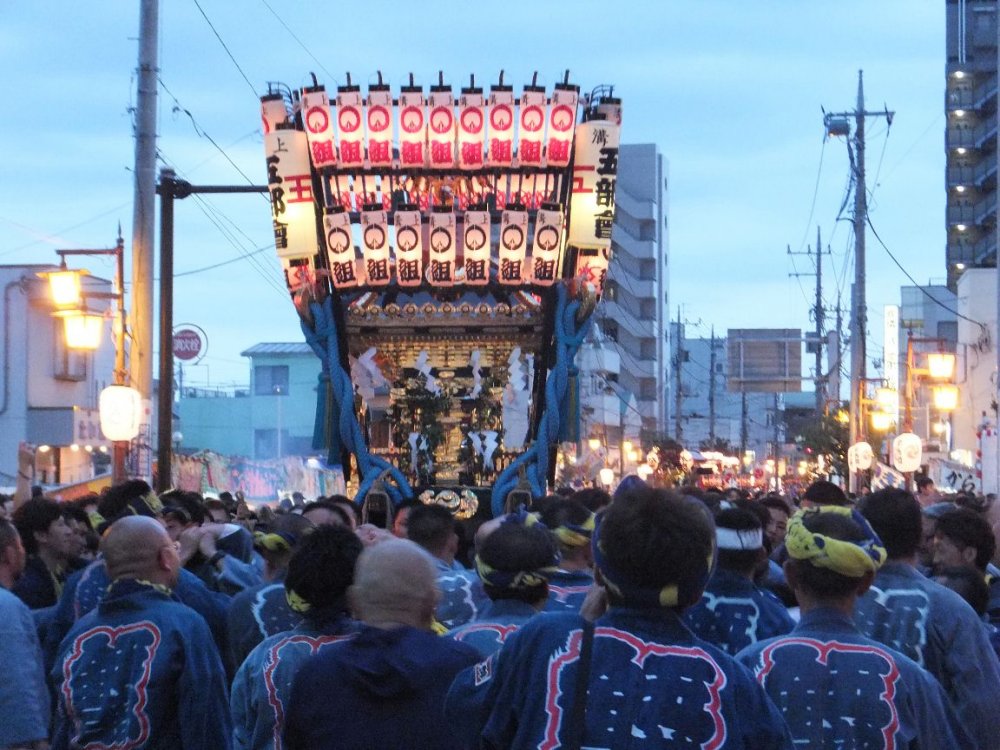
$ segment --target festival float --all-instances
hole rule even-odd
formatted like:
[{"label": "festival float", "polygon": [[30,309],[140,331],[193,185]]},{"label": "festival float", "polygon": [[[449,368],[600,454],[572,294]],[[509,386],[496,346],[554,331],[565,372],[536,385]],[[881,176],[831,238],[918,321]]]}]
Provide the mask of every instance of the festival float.
[{"label": "festival float", "polygon": [[493,514],[549,491],[557,443],[578,440],[579,408],[575,359],[603,287],[610,257],[621,113],[620,101],[604,86],[582,96],[567,72],[549,91],[534,80],[519,91],[500,78],[486,89],[473,78],[456,92],[439,73],[436,84],[425,89],[412,79],[395,91],[381,79],[364,89],[350,81],[330,90],[313,78],[313,84],[298,91],[273,83],[261,101],[266,162],[276,251],[306,340],[321,363],[313,447],[325,451],[328,464],[341,466],[357,503],[398,503],[417,494],[444,503],[459,517],[470,517],[487,497]]}]

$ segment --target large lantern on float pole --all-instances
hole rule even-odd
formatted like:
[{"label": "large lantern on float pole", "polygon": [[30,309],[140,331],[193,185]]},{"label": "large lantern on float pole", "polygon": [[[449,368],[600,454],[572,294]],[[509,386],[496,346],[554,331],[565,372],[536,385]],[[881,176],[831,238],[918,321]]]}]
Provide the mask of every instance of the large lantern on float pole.
[{"label": "large lantern on float pole", "polygon": [[101,391],[99,399],[99,408],[101,429],[107,439],[114,442],[133,440],[139,433],[142,414],[142,406],[141,395],[138,390],[127,386],[113,385],[107,387]]},{"label": "large lantern on float pole", "polygon": [[906,473],[914,472],[920,468],[922,455],[922,445],[920,437],[913,433],[902,433],[894,438],[892,445],[893,466],[899,471]]}]

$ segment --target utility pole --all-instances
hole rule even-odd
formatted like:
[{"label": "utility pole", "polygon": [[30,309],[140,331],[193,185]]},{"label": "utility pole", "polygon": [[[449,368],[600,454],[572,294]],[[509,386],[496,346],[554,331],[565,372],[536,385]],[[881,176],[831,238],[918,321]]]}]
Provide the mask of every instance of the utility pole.
[{"label": "utility pole", "polygon": [[716,356],[716,339],[714,333],[714,324],[711,329],[710,350],[709,396],[709,441],[713,446],[713,450],[716,437],[715,431],[716,419]]},{"label": "utility pole", "polygon": [[748,408],[746,391],[741,387],[741,414],[740,437],[740,456],[742,462],[746,456],[748,441]]},{"label": "utility pole", "polygon": [[[156,120],[158,73],[158,0],[141,0],[135,124],[134,194],[132,238],[132,344],[129,358],[132,382],[146,404],[152,400],[153,347],[153,284],[156,176],[155,170],[156,148]],[[147,480],[151,477],[151,424],[141,427],[132,473]]]},{"label": "utility pole", "polygon": [[[826,398],[826,380],[823,367],[823,358],[825,313],[822,297],[822,257],[824,253],[821,244],[820,226],[817,226],[817,234],[815,272],[796,273],[788,274],[793,277],[815,276],[815,299],[812,313],[815,324],[814,339],[813,345],[815,358],[814,369],[814,384],[817,415],[825,412]],[[787,255],[813,255],[812,248],[808,247],[806,253],[792,252],[788,246]],[[826,253],[830,252],[828,247]]]},{"label": "utility pole", "polygon": [[[855,240],[855,279],[852,287],[851,334],[850,445],[854,444],[864,439],[866,434],[861,401],[864,395],[866,372],[866,332],[867,320],[865,260],[865,244],[867,216],[867,191],[865,177],[865,118],[871,116],[884,116],[890,126],[894,113],[887,110],[876,112],[867,112],[864,107],[863,72],[859,70],[856,108],[853,112],[835,113],[825,113],[824,120],[828,135],[850,135],[850,118],[854,119],[854,137],[847,140],[848,152],[853,174],[855,195],[853,221]],[[855,492],[858,488],[857,476],[851,476],[850,489]]]},{"label": "utility pole", "polygon": [[682,377],[682,364],[686,355],[684,348],[684,331],[681,316],[680,306],[679,305],[676,324],[677,328],[675,355],[673,360],[675,389],[674,397],[675,405],[675,441],[682,443],[683,434],[682,417],[682,398],[683,394]]}]

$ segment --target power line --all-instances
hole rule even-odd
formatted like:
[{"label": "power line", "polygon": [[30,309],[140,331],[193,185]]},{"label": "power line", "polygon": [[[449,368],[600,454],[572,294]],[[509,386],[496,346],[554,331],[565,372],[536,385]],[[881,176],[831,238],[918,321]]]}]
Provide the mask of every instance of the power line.
[{"label": "power line", "polygon": [[247,253],[215,264],[187,271],[174,273],[174,278],[201,273],[244,260],[249,257],[273,248],[273,243],[269,243]]},{"label": "power line", "polygon": [[870,216],[866,216],[866,221],[874,236],[885,251],[896,265],[911,282],[927,297],[940,307],[959,318],[975,324],[985,331],[986,326],[981,322],[964,315],[946,305],[928,292],[922,284],[921,286],[905,268],[885,244],[874,227],[871,221]]},{"label": "power line", "polygon": [[274,16],[296,42],[316,63],[326,74],[330,80],[336,80],[336,77],[325,68],[320,60],[305,45],[278,14],[270,4],[265,0],[260,0],[263,4]]},{"label": "power line", "polygon": [[215,27],[201,6],[198,0],[192,0],[211,30],[243,78],[246,82],[255,98],[259,96],[257,91],[239,64]]}]

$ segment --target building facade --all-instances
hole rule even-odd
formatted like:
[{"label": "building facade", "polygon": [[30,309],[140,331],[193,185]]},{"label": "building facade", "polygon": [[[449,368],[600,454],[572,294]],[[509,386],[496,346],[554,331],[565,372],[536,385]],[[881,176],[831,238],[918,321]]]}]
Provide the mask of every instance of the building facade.
[{"label": "building facade", "polygon": [[645,431],[663,434],[669,421],[668,304],[669,255],[667,213],[667,183],[666,162],[654,144],[621,145],[616,193],[616,216],[612,239],[613,251],[604,295],[595,313],[595,320],[604,337],[619,353],[621,360],[619,385],[635,397]]},{"label": "building facade", "polygon": [[995,265],[997,238],[997,107],[998,53],[997,0],[946,0],[946,48],[947,52],[945,105],[947,121],[945,139],[947,162],[946,174],[947,208],[946,212],[947,232],[946,259],[948,287],[955,291],[958,278],[965,269]]},{"label": "building facade", "polygon": [[[37,273],[56,269],[53,265],[0,265],[2,352],[0,395],[0,485],[13,486],[16,482],[19,443],[25,442],[36,446],[35,483],[45,485],[74,483],[89,480],[108,466],[110,445],[100,431],[98,404],[100,391],[113,381],[114,352],[110,318],[106,318],[100,347],[95,352],[80,352],[67,349],[61,321],[52,316],[53,308],[48,296],[48,286]],[[110,281],[86,276],[84,291],[108,293],[112,290]]]}]

